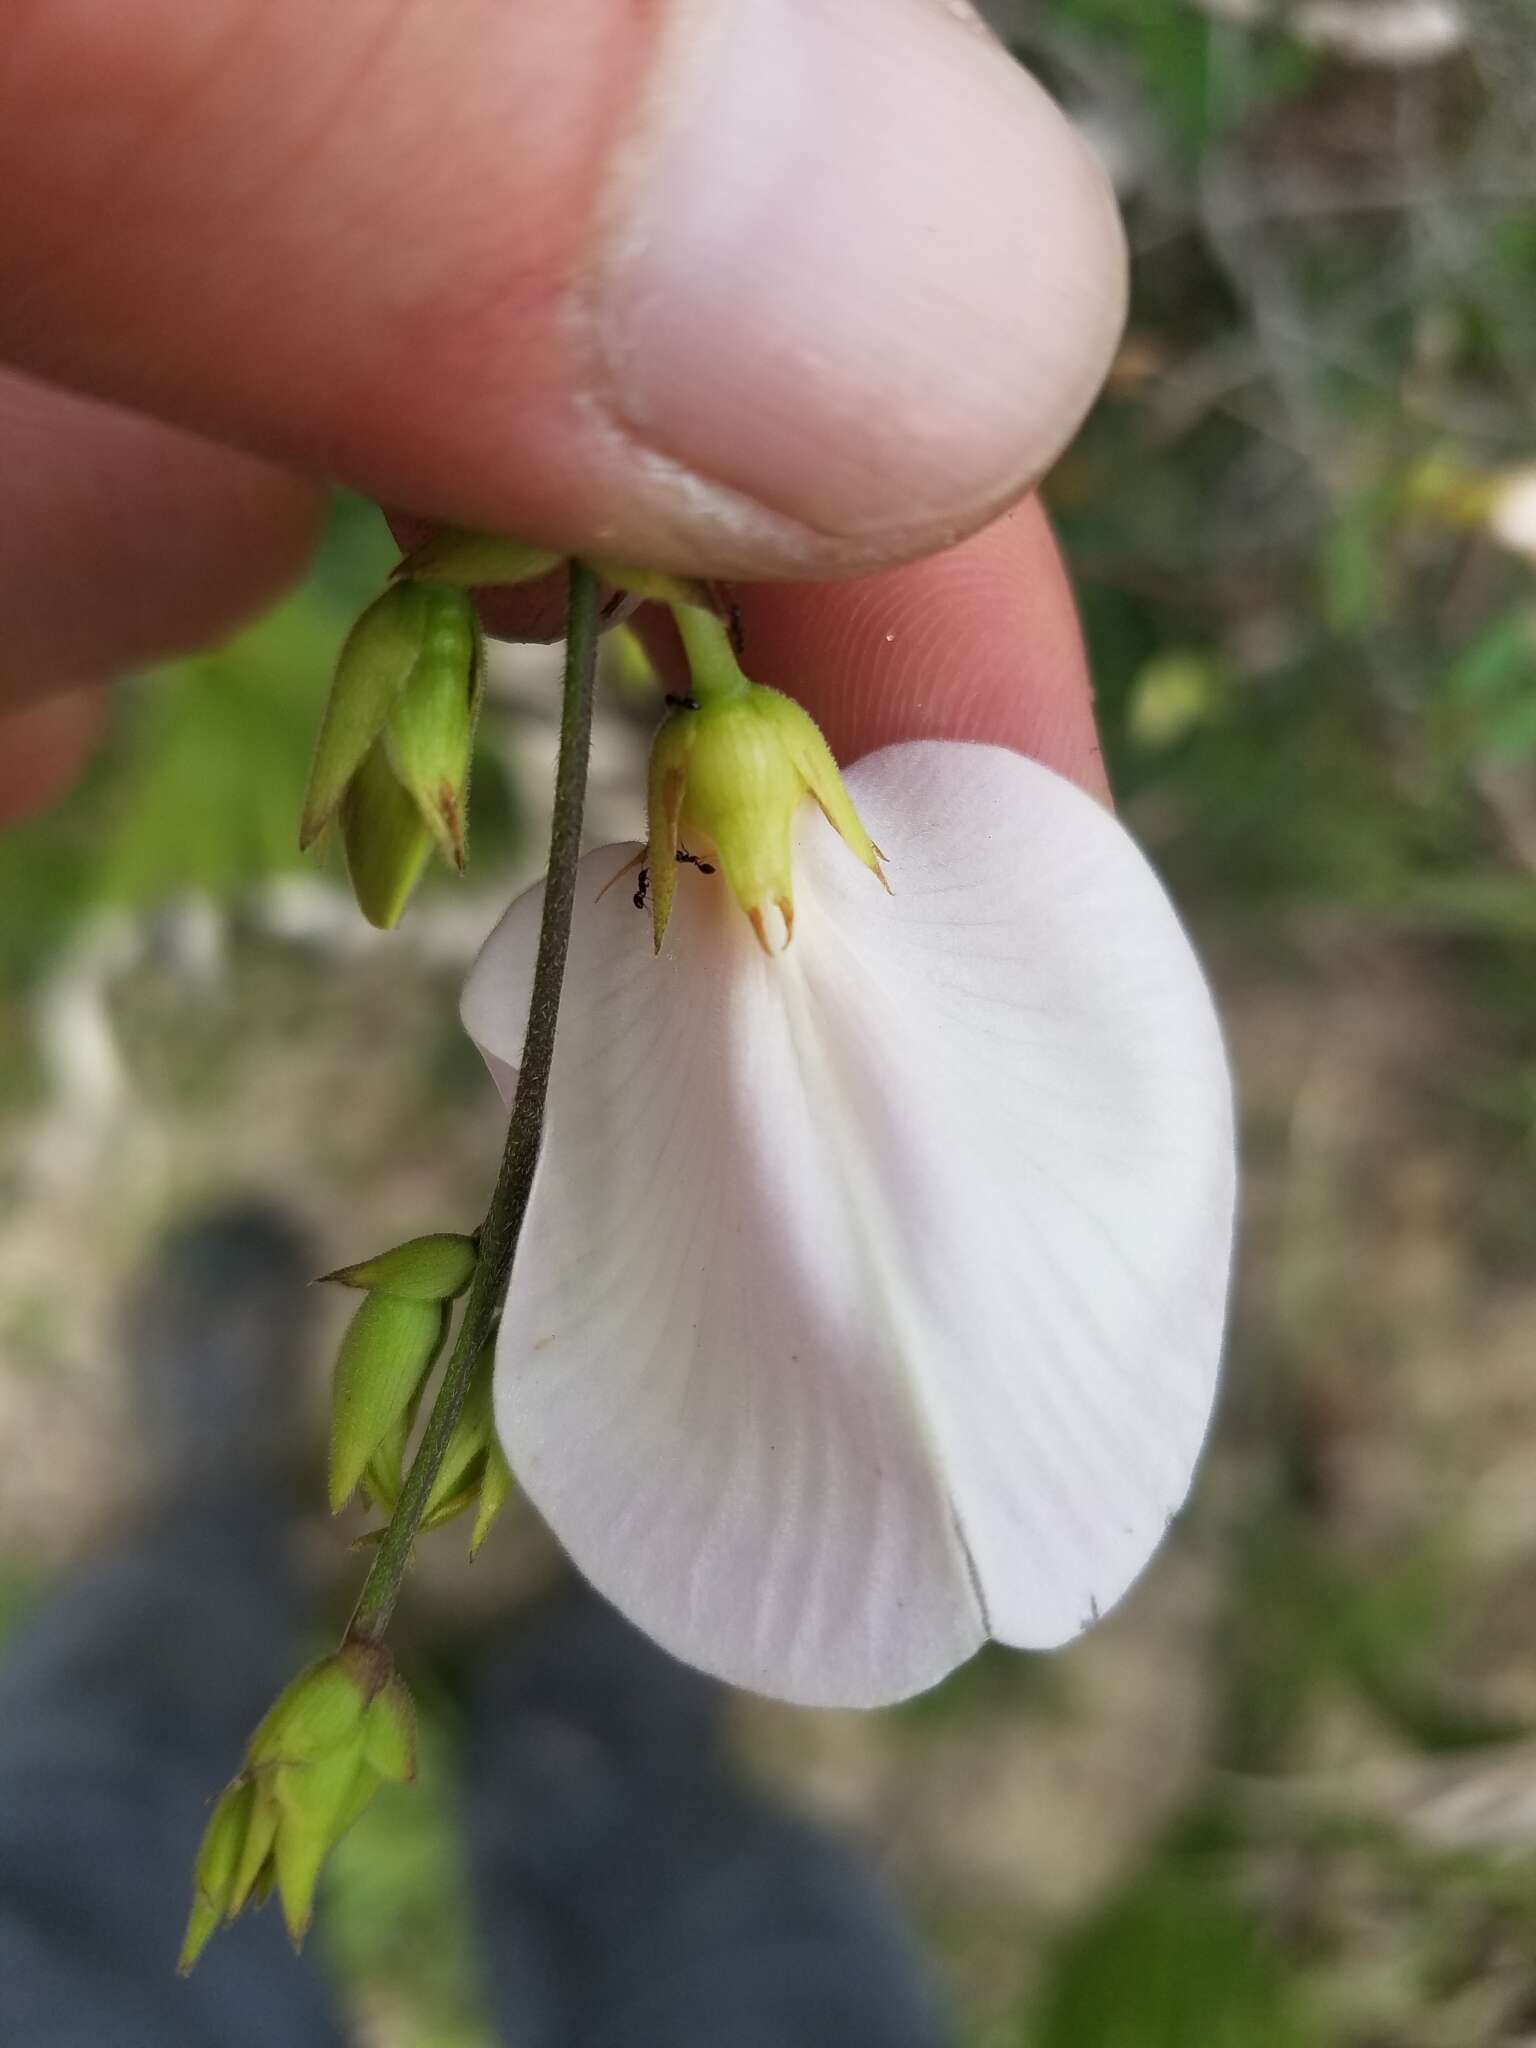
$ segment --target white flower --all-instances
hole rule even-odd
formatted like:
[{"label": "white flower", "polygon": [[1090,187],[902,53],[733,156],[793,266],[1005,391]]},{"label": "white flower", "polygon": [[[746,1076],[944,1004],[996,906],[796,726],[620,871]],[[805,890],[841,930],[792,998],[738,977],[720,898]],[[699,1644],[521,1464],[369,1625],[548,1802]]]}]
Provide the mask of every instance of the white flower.
[{"label": "white flower", "polygon": [[[808,800],[794,822],[794,943],[768,956],[720,878],[683,867],[661,956],[627,886],[600,893],[634,849],[609,847],[583,861],[543,1147],[498,1343],[495,1410],[507,1455],[528,1493],[591,1582],[672,1653],[738,1684],[801,1703],[873,1706],[930,1686],[988,1639],[1041,1649],[1068,1641],[1119,1598],[1148,1561],[1187,1491],[1212,1406],[1226,1301],[1234,1199],[1231,1092],[1219,1029],[1199,966],[1154,873],[1122,827],[1090,798],[1038,765],[998,748],[924,741],[886,749],[850,770],[847,790],[890,865],[887,896]],[[505,1092],[521,1055],[542,889],[509,910],[471,973],[463,1018]]]}]

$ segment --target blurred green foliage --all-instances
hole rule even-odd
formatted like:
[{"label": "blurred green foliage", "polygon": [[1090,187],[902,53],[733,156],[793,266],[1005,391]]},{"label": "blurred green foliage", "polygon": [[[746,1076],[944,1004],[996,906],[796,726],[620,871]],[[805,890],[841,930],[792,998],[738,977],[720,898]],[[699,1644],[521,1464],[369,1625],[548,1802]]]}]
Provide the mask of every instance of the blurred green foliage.
[{"label": "blurred green foliage", "polygon": [[[1466,40],[1436,63],[1402,68],[1349,61],[1294,32],[1301,10],[1150,0],[1067,0],[1023,19],[1017,45],[1109,143],[1120,173],[1135,264],[1132,322],[1112,387],[1050,483],[1050,498],[1081,597],[1113,779],[1188,902],[1279,948],[1308,916],[1347,917],[1352,934],[1408,930],[1455,943],[1458,980],[1488,998],[1506,1064],[1476,1084],[1530,1145],[1536,1129],[1536,568],[1495,534],[1488,514],[1505,479],[1536,462],[1536,224],[1529,12],[1498,0],[1466,11]],[[1318,1716],[1347,1701],[1379,1729],[1383,1751],[1448,1758],[1529,1733],[1467,1694],[1447,1653],[1467,1572],[1443,1542],[1375,1567],[1350,1561],[1283,1456],[1230,1566],[1221,1626],[1226,1691],[1204,1789],[1143,1869],[1048,1956],[1041,1995],[1019,2012],[1008,2048],[1234,2048],[1492,2039],[1483,2010],[1454,2000],[1492,1976],[1497,1945],[1528,1943],[1532,1877],[1491,1854],[1414,1864],[1399,1835],[1359,1832],[1268,1803]],[[1344,1891],[1375,1897],[1394,1948],[1390,1967],[1337,1954],[1324,1930]]]},{"label": "blurred green foliage", "polygon": [[1228,2048],[1311,2048],[1319,2040],[1291,1975],[1252,1914],[1232,1895],[1221,1871],[1202,1872],[1170,1856],[1144,1873],[1060,1945],[1050,1962],[1046,1989],[1028,2039],[1031,2048]]},{"label": "blurred green foliage", "polygon": [[228,902],[274,874],[299,866],[295,823],[318,719],[337,646],[351,618],[378,588],[396,554],[376,513],[356,501],[338,500],[315,574],[292,598],[226,645],[125,683],[117,693],[109,735],[80,788],[42,817],[0,837],[0,988],[22,984],[93,909],[150,907],[182,891],[197,890]]},{"label": "blurred green foliage", "polygon": [[1201,8],[1182,0],[1063,0],[1017,39],[1108,145],[1120,171],[1135,260],[1134,314],[1110,393],[1051,482],[1051,498],[1084,605],[1108,750],[1123,794],[1154,793],[1161,849],[1180,879],[1243,899],[1343,902],[1526,940],[1533,924],[1529,818],[1489,802],[1487,771],[1536,754],[1536,584],[1530,563],[1500,549],[1486,514],[1502,474],[1536,460],[1536,182],[1520,79],[1492,32],[1522,33],[1518,6],[1479,9],[1464,48],[1437,64],[1398,68],[1351,64],[1287,31],[1287,8]]},{"label": "blurred green foliage", "polygon": [[[377,511],[357,499],[339,495],[313,572],[304,585],[276,609],[222,646],[123,682],[116,695],[109,735],[80,786],[45,815],[0,837],[0,991],[20,988],[95,910],[150,910],[187,892],[233,906],[273,877],[293,872],[340,874],[338,848],[326,843],[313,858],[299,855],[296,826],[316,732],[338,651],[351,622],[381,588],[398,556]],[[508,782],[489,752],[477,757],[475,783],[476,842],[493,862],[516,828]]]},{"label": "blurred green foliage", "polygon": [[370,2009],[383,2016],[392,2038],[411,2041],[413,2048],[492,2048],[480,2009],[473,1954],[474,1920],[452,1787],[453,1712],[439,1694],[418,1688],[418,1778],[412,1786],[384,1786],[367,1815],[335,1852],[324,1879],[319,1930],[330,1965]]}]

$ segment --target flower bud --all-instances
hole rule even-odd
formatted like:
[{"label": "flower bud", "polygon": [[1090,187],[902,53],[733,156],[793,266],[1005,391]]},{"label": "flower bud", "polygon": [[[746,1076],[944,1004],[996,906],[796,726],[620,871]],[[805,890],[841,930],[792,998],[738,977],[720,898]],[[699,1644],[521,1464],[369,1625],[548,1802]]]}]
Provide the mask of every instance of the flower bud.
[{"label": "flower bud", "polygon": [[492,1400],[494,1343],[483,1348],[427,1498],[420,1527],[422,1534],[442,1526],[474,1507],[476,1518],[469,1548],[472,1560],[512,1491],[512,1476],[496,1436]]},{"label": "flower bud", "polygon": [[656,666],[642,639],[630,623],[621,623],[611,628],[602,642],[603,667],[601,680],[626,710],[649,710],[662,686]]},{"label": "flower bud", "polygon": [[[395,576],[465,589],[517,585],[537,580],[561,566],[567,558],[558,552],[486,532],[448,526],[435,529],[400,561]],[[701,607],[709,601],[705,584],[649,569],[596,561],[591,565],[603,583],[634,596],[667,603],[684,602]]]},{"label": "flower bud", "polygon": [[371,924],[387,931],[396,925],[423,869],[432,841],[415,804],[397,782],[382,743],[375,743],[358,769],[343,800],[341,816],[348,872],[359,908]]},{"label": "flower bud", "polygon": [[438,1527],[473,1503],[478,1493],[488,1445],[494,1440],[491,1394],[494,1346],[487,1344],[476,1361],[462,1407],[446,1446],[424,1510],[423,1528]]},{"label": "flower bud", "polygon": [[251,1788],[251,1802],[247,1819],[245,1839],[225,1915],[226,1922],[234,1919],[253,1896],[259,1905],[265,1902],[276,1876],[270,1860],[281,1811],[274,1796],[271,1772],[248,1772],[241,1775]]},{"label": "flower bud", "polygon": [[704,608],[710,603],[709,586],[701,581],[664,572],[595,560],[591,565],[602,582],[633,597],[655,603]]},{"label": "flower bud", "polygon": [[349,1653],[339,1653],[308,1666],[286,1687],[257,1728],[247,1748],[250,1764],[306,1763],[323,1759],[345,1749],[358,1733],[367,1708],[377,1689],[366,1666],[358,1669]]},{"label": "flower bud", "polygon": [[214,1808],[196,1858],[194,1901],[177,1967],[182,1974],[190,1972],[218,1925],[229,1916],[237,1873],[242,1861],[255,1793],[253,1783],[243,1775],[227,1787]]},{"label": "flower bud", "polygon": [[405,1783],[413,1781],[416,1773],[416,1723],[413,1703],[408,1690],[398,1676],[393,1676],[376,1696],[368,1710],[365,1729],[365,1760],[370,1770],[386,1782]]},{"label": "flower bud", "polygon": [[326,1282],[422,1301],[439,1301],[461,1295],[472,1281],[478,1259],[474,1239],[450,1232],[418,1236],[369,1259],[322,1276]]},{"label": "flower bud", "polygon": [[338,1512],[354,1492],[371,1458],[409,1411],[438,1354],[448,1323],[447,1304],[372,1292],[364,1297],[342,1342],[335,1369],[328,1491],[332,1512]]},{"label": "flower bud", "polygon": [[453,527],[438,527],[398,565],[396,576],[465,588],[515,584],[535,580],[558,567],[563,558],[559,553],[488,533]]},{"label": "flower bud", "polygon": [[273,1782],[280,1816],[271,1852],[285,1923],[295,1948],[301,1945],[310,1923],[319,1876],[327,1855],[365,1809],[380,1780],[367,1769],[362,1752],[361,1722],[356,1741],[345,1749],[314,1763],[277,1770]]},{"label": "flower bud", "polygon": [[339,814],[353,886],[364,915],[385,929],[397,922],[434,841],[449,864],[462,872],[465,860],[465,799],[484,674],[483,639],[471,600],[463,590],[407,577],[396,581],[357,621],[344,645],[321,727],[301,820],[300,845],[307,848]]},{"label": "flower bud", "polygon": [[177,1968],[183,1976],[191,1971],[218,1925],[232,1922],[253,1896],[262,1904],[276,1875],[270,1859],[281,1813],[273,1791],[273,1771],[246,1769],[223,1791],[208,1825],[197,1857],[193,1903]]},{"label": "flower bud", "polygon": [[436,608],[428,621],[419,658],[405,689],[397,696],[383,728],[382,743],[390,768],[446,862],[462,874],[466,861],[466,801],[474,736],[484,685],[484,645],[477,619],[466,597]]},{"label": "flower bud", "polygon": [[480,1487],[478,1511],[471,1536],[469,1556],[474,1559],[495,1521],[511,1496],[514,1483],[509,1463],[498,1439],[493,1436],[487,1448],[485,1465]]},{"label": "flower bud", "polygon": [[780,692],[744,681],[736,693],[680,706],[665,719],[653,742],[649,778],[649,871],[656,948],[662,944],[675,892],[678,848],[711,853],[767,953],[782,951],[794,932],[790,835],[802,799],[810,794],[852,851],[883,882],[879,854],[857,817],[827,743],[808,713]]},{"label": "flower bud", "polygon": [[349,1641],[335,1655],[307,1668],[281,1694],[250,1740],[244,1770],[220,1797],[198,1853],[195,1894],[178,1967],[190,1971],[218,1924],[233,1920],[252,1896],[262,1900],[275,1882],[289,1933],[297,1946],[308,1929],[320,1872],[330,1851],[364,1810],[382,1782],[407,1782],[415,1771],[414,1710],[387,1652],[377,1645]]},{"label": "flower bud", "polygon": [[319,733],[301,818],[300,847],[309,848],[335,813],[346,790],[416,668],[435,613],[458,602],[453,596],[409,580],[392,584],[356,621],[343,646]]},{"label": "flower bud", "polygon": [[393,1515],[403,1489],[405,1474],[405,1454],[416,1412],[414,1399],[377,1445],[369,1459],[359,1484],[366,1501],[386,1517]]}]

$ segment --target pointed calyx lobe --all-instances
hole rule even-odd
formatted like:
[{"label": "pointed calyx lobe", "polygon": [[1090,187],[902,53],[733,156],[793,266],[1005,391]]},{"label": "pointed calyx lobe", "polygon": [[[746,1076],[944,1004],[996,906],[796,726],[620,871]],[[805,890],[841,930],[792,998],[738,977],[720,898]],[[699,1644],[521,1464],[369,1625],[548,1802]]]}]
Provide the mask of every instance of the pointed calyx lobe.
[{"label": "pointed calyx lobe", "polygon": [[742,675],[722,622],[696,605],[672,605],[693,678],[690,697],[675,700],[653,743],[648,780],[648,864],[655,949],[660,952],[673,907],[678,856],[709,854],[718,864],[765,952],[777,953],[790,943],[795,923],[790,839],[803,798],[811,796],[857,858],[883,881],[879,853],[861,823],[830,750],[814,720],[793,700]]},{"label": "pointed calyx lobe", "polygon": [[339,819],[355,894],[366,917],[384,929],[397,922],[434,845],[446,864],[461,873],[466,864],[467,802],[471,759],[484,682],[484,639],[467,593],[452,586],[399,577],[358,619],[343,646],[318,738],[299,829],[301,849],[313,844],[334,818]]},{"label": "pointed calyx lobe", "polygon": [[[896,864],[897,894],[882,896],[809,804],[793,824],[795,943],[768,959],[724,891],[682,877],[661,959],[624,891],[599,896],[620,851],[591,855],[581,886],[541,1165],[500,1331],[495,1388],[497,1427],[518,1478],[592,1582],[674,1653],[738,1683],[804,1703],[874,1705],[927,1687],[991,1636],[1040,1648],[1067,1641],[1122,1594],[1155,1549],[1188,1487],[1212,1402],[1224,1315],[1235,1187],[1230,1091],[1220,1034],[1199,966],[1152,871],[1118,822],[1069,784],[1001,749],[924,742],[885,750],[849,771],[850,798]],[[538,916],[538,890],[513,907],[487,945],[465,991],[464,1019],[504,1085],[517,1067]]]}]

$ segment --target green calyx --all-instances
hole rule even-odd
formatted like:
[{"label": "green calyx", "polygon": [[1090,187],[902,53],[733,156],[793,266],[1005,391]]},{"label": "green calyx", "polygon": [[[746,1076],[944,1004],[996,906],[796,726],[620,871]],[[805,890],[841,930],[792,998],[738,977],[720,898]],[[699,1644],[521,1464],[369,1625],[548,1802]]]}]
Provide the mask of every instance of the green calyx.
[{"label": "green calyx", "polygon": [[669,713],[653,741],[648,782],[648,865],[656,949],[661,948],[675,899],[679,850],[711,854],[766,952],[778,953],[793,936],[792,831],[801,801],[811,796],[853,853],[884,883],[880,854],[859,820],[827,742],[812,717],[792,699],[744,677],[720,621],[689,606],[673,608],[690,662],[692,693]]},{"label": "green calyx", "polygon": [[[358,1491],[387,1516],[394,1513],[404,1486],[407,1447],[423,1389],[443,1342],[452,1299],[470,1287],[479,1257],[475,1239],[444,1232],[418,1237],[324,1278],[366,1292],[342,1344],[334,1373],[328,1497],[335,1513]],[[469,1553],[473,1558],[512,1490],[511,1476],[495,1435],[492,1404],[494,1346],[487,1342],[477,1358],[467,1392],[423,1506],[419,1532],[425,1534],[473,1508],[477,1515]]]},{"label": "green calyx", "polygon": [[382,1253],[322,1276],[325,1281],[356,1289],[371,1290],[422,1301],[440,1301],[461,1295],[468,1287],[476,1270],[477,1254],[474,1238],[452,1233],[434,1233],[413,1238]]},{"label": "green calyx", "polygon": [[397,1468],[416,1403],[446,1335],[449,1313],[446,1301],[416,1299],[375,1291],[365,1295],[342,1341],[334,1373],[328,1484],[329,1503],[333,1514],[345,1506],[378,1455],[384,1456],[386,1472]]},{"label": "green calyx", "polygon": [[465,590],[403,576],[362,614],[344,644],[319,735],[301,820],[300,845],[306,848],[339,816],[355,895],[369,922],[387,929],[398,921],[433,845],[452,869],[462,873],[467,857],[467,795],[474,736],[484,685],[484,638]]},{"label": "green calyx", "polygon": [[365,1809],[382,1782],[408,1782],[415,1773],[415,1718],[408,1691],[380,1646],[348,1642],[335,1655],[305,1669],[280,1695],[250,1741],[243,1769],[216,1803],[197,1856],[193,1901],[178,1967],[188,1973],[219,1926],[233,1921],[253,1897],[259,1904],[275,1885],[291,1938],[297,1947],[309,1928],[320,1871],[330,1851]]},{"label": "green calyx", "polygon": [[463,1406],[446,1446],[424,1510],[421,1528],[423,1533],[444,1525],[472,1508],[477,1510],[468,1552],[473,1559],[512,1491],[511,1473],[495,1433],[492,1396],[495,1345],[487,1344],[477,1359]]},{"label": "green calyx", "polygon": [[514,585],[538,579],[559,567],[564,558],[557,552],[485,532],[453,527],[438,527],[396,567],[395,576],[465,588]]},{"label": "green calyx", "polygon": [[[480,530],[446,526],[435,529],[397,565],[395,576],[462,588],[515,586],[536,580],[560,568],[567,558],[557,551]],[[702,604],[706,601],[703,584],[648,568],[595,560],[591,566],[602,582],[631,595],[656,602]]]}]

